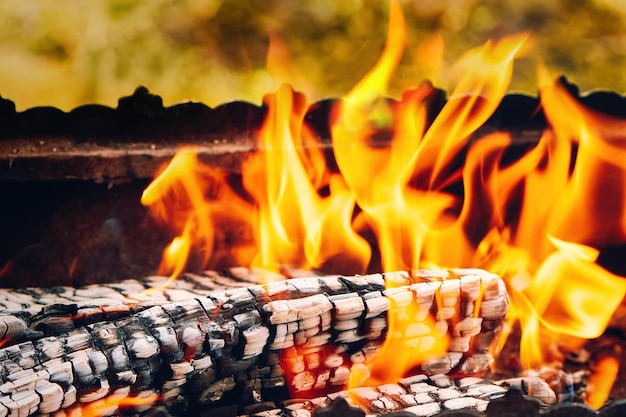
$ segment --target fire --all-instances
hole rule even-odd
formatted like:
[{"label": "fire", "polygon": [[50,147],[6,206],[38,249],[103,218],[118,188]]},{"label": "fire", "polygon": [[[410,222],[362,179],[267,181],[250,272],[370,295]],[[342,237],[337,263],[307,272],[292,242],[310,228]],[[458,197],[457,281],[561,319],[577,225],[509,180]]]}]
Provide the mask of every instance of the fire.
[{"label": "fire", "polygon": [[[244,230],[253,235],[254,243],[232,247],[227,254],[233,264],[256,266],[273,271],[293,267],[356,275],[376,268],[384,271],[407,270],[434,265],[441,267],[482,267],[504,277],[511,297],[510,324],[518,320],[522,328],[521,360],[527,370],[559,360],[569,346],[600,336],[626,293],[626,280],[596,263],[602,246],[622,244],[626,241],[626,149],[621,132],[626,131],[626,121],[588,111],[557,81],[540,71],[540,108],[549,124],[537,143],[512,162],[506,152],[517,143],[512,132],[494,132],[475,139],[476,132],[493,115],[507,91],[515,59],[524,52],[529,34],[514,35],[468,51],[458,62],[456,88],[433,121],[428,114],[438,91],[428,82],[407,90],[399,101],[389,99],[385,94],[403,54],[405,40],[404,21],[398,1],[390,2],[388,39],[377,65],[331,110],[332,155],[319,141],[304,120],[308,105],[306,97],[285,84],[264,98],[268,116],[257,135],[257,151],[243,163],[240,180],[200,163],[194,149],[183,149],[145,191],[142,200],[159,220],[173,228],[175,236],[164,255],[161,272],[176,276],[189,267],[190,257],[203,267],[224,263],[225,255],[216,250],[217,232]],[[390,334],[417,335],[421,337],[390,338],[373,363],[356,367],[352,376],[353,384],[398,380],[414,363],[446,349],[446,338],[438,333],[432,317],[416,317],[408,308],[395,306],[389,313]],[[273,73],[285,75],[277,61],[286,57],[275,37],[268,64]],[[429,47],[435,64],[440,61],[440,38]]]},{"label": "fire", "polygon": [[[219,253],[216,243],[219,233],[225,230],[216,230],[215,224],[227,225],[243,234],[252,227],[252,205],[228,186],[228,174],[222,170],[202,164],[197,157],[197,151],[193,148],[185,148],[180,150],[158,177],[144,190],[141,200],[142,204],[149,206],[152,214],[156,219],[168,225],[175,231],[176,235],[164,251],[159,273],[176,277],[187,268],[192,252],[192,247],[201,249],[195,252],[199,259],[200,268],[205,265]],[[228,249],[228,255],[236,262],[247,263],[251,257],[248,246],[243,245]]]},{"label": "fire", "polygon": [[[259,152],[243,166],[243,184],[257,202],[258,216],[257,240],[259,252],[252,265],[276,271],[285,265],[301,268],[331,268],[339,272],[348,271],[364,272],[371,253],[366,241],[355,233],[351,225],[354,201],[340,175],[327,173],[324,156],[320,149],[314,146],[314,138],[302,122],[307,108],[304,96],[295,92],[288,86],[283,84],[276,94],[267,96],[268,115],[260,133]],[[330,195],[325,197],[320,194],[323,187],[329,188]]]},{"label": "fire", "polygon": [[[585,246],[552,239],[558,250],[548,256],[536,273],[530,285],[522,291],[522,295],[533,306],[527,305],[532,315],[523,321],[522,352],[522,361],[529,367],[536,367],[546,362],[545,352],[550,350],[548,345],[567,335],[576,338],[593,339],[601,335],[613,313],[622,300],[626,291],[626,280],[607,271],[596,264],[597,251]],[[540,350],[535,347],[542,345],[547,348]],[[545,331],[540,333],[539,323]]]},{"label": "fire", "polygon": [[388,383],[396,382],[404,377],[407,371],[423,363],[428,359],[446,352],[449,344],[449,338],[447,332],[440,331],[435,320],[432,316],[421,317],[419,309],[415,304],[407,305],[400,300],[395,299],[392,292],[390,297],[391,307],[388,313],[388,334],[383,345],[372,363],[365,364],[365,372],[351,376],[350,387],[356,387],[365,385],[378,386]]},{"label": "fire", "polygon": [[78,410],[80,415],[84,417],[95,417],[108,416],[116,414],[120,408],[128,408],[133,407],[139,410],[145,410],[151,407],[159,399],[159,395],[137,396],[127,396],[127,393],[123,392],[118,394],[112,394],[102,399],[87,404],[81,405]]},{"label": "fire", "polygon": [[598,409],[604,405],[607,399],[620,367],[620,362],[618,358],[608,355],[599,359],[595,366],[589,381],[589,395],[587,399],[587,404],[595,409]]}]

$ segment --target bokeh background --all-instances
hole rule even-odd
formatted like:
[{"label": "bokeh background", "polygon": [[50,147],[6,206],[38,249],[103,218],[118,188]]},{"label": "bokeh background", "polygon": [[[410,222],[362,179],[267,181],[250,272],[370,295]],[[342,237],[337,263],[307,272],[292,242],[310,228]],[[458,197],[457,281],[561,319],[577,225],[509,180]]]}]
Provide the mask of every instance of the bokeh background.
[{"label": "bokeh background", "polygon": [[[0,95],[15,102],[19,110],[41,105],[52,105],[67,111],[80,104],[95,103],[116,106],[119,97],[131,94],[138,85],[145,85],[154,93],[162,96],[167,106],[185,100],[201,101],[212,106],[237,99],[260,103],[263,94],[275,90],[279,81],[265,69],[270,34],[281,41],[291,56],[292,65],[286,65],[282,75],[290,79],[313,100],[339,96],[349,90],[375,62],[383,47],[387,26],[388,0],[152,0],[148,1],[114,0],[0,0]],[[532,31],[533,47],[516,65],[511,89],[536,94],[536,64],[541,59],[553,72],[565,74],[584,91],[595,89],[626,91],[626,0],[405,0],[401,2],[408,26],[406,53],[391,90],[392,96],[428,77],[440,88],[448,88],[448,68],[465,51],[490,39],[522,31]],[[435,47],[442,41],[445,47],[440,67]]]}]

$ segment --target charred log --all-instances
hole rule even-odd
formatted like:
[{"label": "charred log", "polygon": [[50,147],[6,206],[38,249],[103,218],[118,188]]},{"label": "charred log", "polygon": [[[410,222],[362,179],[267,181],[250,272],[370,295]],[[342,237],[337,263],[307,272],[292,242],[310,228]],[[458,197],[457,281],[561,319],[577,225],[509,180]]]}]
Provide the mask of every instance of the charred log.
[{"label": "charred log", "polygon": [[[0,324],[4,346],[0,351],[0,401],[9,413],[28,415],[74,408],[113,396],[159,396],[154,405],[163,405],[176,414],[236,404],[243,413],[266,402],[276,404],[289,398],[311,398],[310,403],[322,406],[314,398],[344,389],[353,364],[371,360],[386,337],[388,311],[414,304],[422,316],[432,314],[451,341],[448,353],[428,358],[416,372],[424,375],[404,382],[404,394],[399,389],[385,388],[401,395],[427,394],[432,386],[448,388],[452,382],[445,372],[462,377],[485,372],[491,360],[488,350],[507,311],[507,294],[503,283],[497,276],[478,270],[422,271],[349,277],[312,277],[278,281],[262,285],[249,284],[259,278],[246,269],[233,269],[228,276],[211,273],[204,276],[187,276],[164,288],[165,279],[156,277],[80,288],[67,287],[2,290]],[[447,391],[433,396],[448,408],[484,404],[473,400],[447,401],[462,397]],[[358,389],[354,395],[372,399],[380,389]],[[385,290],[385,279],[407,284]],[[462,384],[493,385],[471,377]],[[502,392],[502,384],[484,389]]]}]

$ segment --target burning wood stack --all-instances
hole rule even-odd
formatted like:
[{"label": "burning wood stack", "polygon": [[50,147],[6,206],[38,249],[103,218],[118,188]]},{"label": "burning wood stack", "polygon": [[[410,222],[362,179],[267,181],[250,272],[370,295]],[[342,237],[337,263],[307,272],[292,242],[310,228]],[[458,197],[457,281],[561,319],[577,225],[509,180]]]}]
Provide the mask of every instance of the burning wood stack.
[{"label": "burning wood stack", "polygon": [[[2,415],[72,415],[88,407],[100,406],[100,415],[113,415],[121,409],[131,413],[145,413],[162,404],[172,416],[229,406],[248,414],[279,408],[292,416],[306,416],[338,395],[348,396],[374,414],[408,408],[421,415],[429,415],[444,409],[472,408],[483,412],[489,398],[501,396],[510,385],[531,384],[533,394],[548,403],[555,402],[554,392],[540,379],[491,382],[474,377],[486,371],[492,359],[489,351],[499,332],[507,309],[508,299],[504,283],[496,276],[480,270],[430,271],[403,272],[350,277],[334,276],[297,278],[260,285],[250,285],[255,276],[245,269],[232,269],[229,277],[217,274],[188,275],[163,288],[164,277],[75,288],[65,287],[1,290],[3,341],[0,357]],[[417,307],[416,327],[401,336],[418,346],[421,338],[450,337],[449,352],[426,359],[414,376],[393,384],[342,391],[348,384],[353,365],[371,363],[387,335],[387,316],[392,309],[406,308],[410,303]],[[437,336],[419,332],[418,325],[430,314],[437,319]],[[385,290],[385,280],[406,284]],[[145,399],[125,408],[124,398]],[[453,381],[446,373],[460,378]]]},{"label": "burning wood stack", "polygon": [[[139,163],[141,203],[151,209],[150,230],[168,229],[155,246],[164,251],[159,273],[180,279],[152,278],[118,281],[119,275],[137,277],[131,268],[109,271],[110,264],[126,267],[128,241],[153,241],[123,234],[119,214],[105,218],[90,247],[81,248],[63,258],[62,279],[69,272],[75,286],[45,288],[32,257],[46,243],[56,250],[59,235],[31,244],[8,258],[0,277],[13,279],[8,285],[26,286],[25,277],[35,278],[35,288],[0,290],[0,415],[159,414],[162,405],[170,415],[320,416],[333,398],[346,398],[374,415],[402,410],[425,417],[445,410],[489,411],[489,401],[513,386],[550,404],[562,398],[559,386],[534,377],[489,381],[480,378],[490,368],[503,323],[519,323],[522,341],[515,376],[554,361],[559,372],[571,347],[602,335],[626,295],[622,256],[626,238],[623,197],[625,180],[624,119],[585,108],[567,84],[541,73],[539,98],[505,97],[514,58],[522,52],[527,35],[511,36],[470,51],[458,62],[465,72],[448,100],[427,81],[405,93],[399,101],[386,98],[386,88],[403,55],[404,22],[398,2],[391,2],[388,42],[378,63],[344,99],[308,107],[305,96],[285,84],[268,96],[240,132],[244,138],[220,154],[221,138],[212,146],[181,150],[146,189],[152,169]],[[143,157],[147,143],[122,143],[105,149],[73,137],[59,164],[55,155],[66,131],[51,145],[40,139],[20,158],[24,138],[14,138],[11,130],[3,151],[2,178],[24,180],[42,166],[40,181],[58,181],[49,171],[77,160],[73,152],[82,145],[81,164],[86,170],[99,166],[85,181],[127,181],[115,175]],[[145,129],[150,135],[150,122],[168,118],[159,98],[140,88],[132,98],[120,100],[118,109],[82,108],[79,113],[119,122],[117,133]],[[237,265],[258,265],[270,270],[302,269],[351,274],[316,277],[257,276],[248,269],[230,269],[228,274],[184,275],[182,271],[225,268]],[[620,366],[614,357],[600,376],[608,379],[592,403],[596,408],[604,405]],[[148,145],[155,162],[167,159],[175,152],[171,140]],[[188,105],[194,121],[220,116],[216,109]],[[4,119],[23,124],[25,115],[2,101]],[[433,265],[452,267],[480,265],[500,276],[477,269],[414,270]],[[507,108],[518,116],[521,102],[524,116],[506,124]],[[395,362],[416,359],[398,374]],[[385,380],[381,367],[397,372],[393,379]],[[67,115],[53,111],[58,128]],[[199,133],[184,122],[186,138]],[[322,115],[320,127],[310,120],[311,114]],[[397,345],[413,349],[394,356]],[[124,117],[130,113],[139,117],[138,125]],[[145,207],[129,224],[146,217]],[[150,272],[158,268],[151,252]],[[62,179],[73,177],[72,164]]]},{"label": "burning wood stack", "polygon": [[[157,277],[88,286],[14,289],[0,290],[0,334],[4,343],[0,353],[0,415],[70,415],[93,412],[99,415],[156,413],[161,404],[172,415],[271,415],[306,417],[327,406],[333,398],[344,397],[371,414],[385,414],[403,409],[417,415],[432,415],[444,410],[469,409],[484,412],[492,399],[500,397],[512,386],[541,399],[546,404],[553,404],[559,395],[538,377],[489,381],[474,376],[487,370],[492,360],[489,353],[507,312],[508,298],[503,281],[493,274],[473,269],[446,271],[419,271],[348,277],[331,276],[299,278],[286,281],[286,276],[275,275],[276,283],[258,286],[259,276],[245,268],[232,268],[227,274],[185,275],[163,287],[167,279]],[[395,382],[346,390],[353,368],[371,363],[386,339],[395,337],[388,327],[389,314],[411,310],[414,306],[416,324],[400,336],[418,345],[431,337],[420,324],[427,314],[435,318],[437,335],[449,337],[446,353],[432,356],[412,369],[413,375]],[[519,97],[509,97],[505,102],[520,104]],[[396,287],[385,287],[385,281],[393,282]]]}]

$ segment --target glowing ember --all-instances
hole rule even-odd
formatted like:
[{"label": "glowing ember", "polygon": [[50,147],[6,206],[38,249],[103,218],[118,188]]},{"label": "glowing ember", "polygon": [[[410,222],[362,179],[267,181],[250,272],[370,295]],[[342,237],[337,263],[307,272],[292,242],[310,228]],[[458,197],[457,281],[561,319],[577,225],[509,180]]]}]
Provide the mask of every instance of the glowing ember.
[{"label": "glowing ember", "polygon": [[[223,256],[214,251],[216,230],[254,230],[255,245],[231,248],[231,260],[272,270],[293,267],[349,274],[362,273],[380,262],[384,271],[409,270],[424,267],[481,267],[503,276],[512,295],[509,325],[518,320],[522,328],[521,360],[526,369],[557,361],[568,348],[601,334],[626,293],[626,281],[596,264],[599,243],[620,244],[626,240],[626,171],[623,167],[626,151],[622,137],[626,122],[587,111],[557,83],[541,72],[541,104],[549,125],[537,144],[514,162],[505,161],[505,151],[515,142],[511,134],[497,131],[474,141],[472,135],[492,116],[506,92],[516,57],[522,52],[528,35],[512,36],[469,51],[458,62],[459,79],[450,98],[433,121],[428,120],[429,104],[435,90],[428,82],[407,91],[399,102],[386,99],[386,89],[402,56],[405,41],[404,20],[398,2],[391,2],[387,43],[378,63],[332,111],[331,130],[334,156],[339,170],[328,169],[327,157],[303,120],[308,107],[305,96],[284,85],[264,99],[269,113],[258,135],[258,151],[242,165],[241,189],[232,186],[225,173],[202,165],[191,149],[182,150],[146,190],[142,199],[159,219],[173,228],[176,236],[164,254],[162,271],[175,276],[185,270],[193,253],[204,267],[214,265]],[[374,363],[356,366],[351,376],[353,385],[397,380],[417,362],[446,349],[447,341],[439,337],[433,317],[419,317],[406,308],[391,308],[389,334],[420,335],[416,338],[390,338]],[[284,55],[275,38],[268,66],[281,73],[277,60]],[[436,63],[441,53],[436,39],[429,48]],[[375,242],[364,239],[374,234]]]}]

